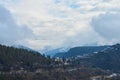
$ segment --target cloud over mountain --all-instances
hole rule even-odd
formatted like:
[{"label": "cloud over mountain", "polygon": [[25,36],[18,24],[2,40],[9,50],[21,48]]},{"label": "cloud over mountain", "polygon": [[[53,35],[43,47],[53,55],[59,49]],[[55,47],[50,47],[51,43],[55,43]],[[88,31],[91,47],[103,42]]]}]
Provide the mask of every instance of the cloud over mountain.
[{"label": "cloud over mountain", "polygon": [[[95,44],[98,45],[103,44],[107,44],[120,41],[119,40],[119,35],[115,35],[119,33],[119,27],[118,29],[119,23],[119,17],[120,5],[119,0],[13,0],[0,0],[0,5],[5,6],[4,11],[0,11],[3,13],[0,16],[2,17],[0,21],[1,29],[2,27],[1,32],[4,33],[8,30],[8,35],[0,35],[1,37],[1,43],[3,43],[3,41],[12,43],[15,41],[17,41],[32,48],[37,49],[43,49],[47,47],[52,48],[64,47],[68,47],[84,45],[91,45]],[[3,22],[3,16],[4,18],[4,25]],[[15,35],[11,37],[8,37],[12,35]],[[7,26],[5,29],[5,25]],[[9,18],[9,20],[6,19]],[[117,5],[112,5],[115,4]]]}]

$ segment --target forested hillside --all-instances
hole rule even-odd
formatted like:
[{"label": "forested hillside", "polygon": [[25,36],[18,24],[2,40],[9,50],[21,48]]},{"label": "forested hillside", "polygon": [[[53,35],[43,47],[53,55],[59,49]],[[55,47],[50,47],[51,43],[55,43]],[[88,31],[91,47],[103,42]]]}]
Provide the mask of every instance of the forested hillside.
[{"label": "forested hillside", "polygon": [[61,57],[69,58],[78,56],[82,56],[88,54],[95,53],[93,52],[98,52],[102,50],[103,50],[109,46],[84,46],[82,47],[75,47],[70,49],[69,51],[60,53],[55,53],[57,54],[53,57],[58,57],[63,58]]},{"label": "forested hillside", "polygon": [[119,80],[120,78],[119,74],[118,73],[116,77],[116,75],[111,77],[111,74],[112,76],[114,72],[118,72],[119,73],[120,67],[119,63],[120,61],[119,56],[120,58],[119,52],[120,54],[120,45],[118,44],[116,45],[114,45],[101,52],[95,53],[97,54],[93,53],[94,54],[81,58],[77,58],[76,60],[76,57],[68,59],[64,58],[63,60],[61,59],[52,59],[48,56],[49,57],[46,57],[37,52],[24,49],[20,49],[12,47],[4,46],[5,45],[0,45],[0,80],[90,80],[95,77],[98,76],[99,76],[101,80],[104,76],[104,80]]},{"label": "forested hillside", "polygon": [[20,49],[12,47],[8,47],[3,45],[0,45],[0,70],[4,71],[5,70],[7,71],[11,69],[15,69],[19,70],[20,68],[31,69],[32,69],[43,66],[43,65],[47,65],[51,63],[52,61],[51,59],[47,58],[39,53],[34,51],[29,51],[24,49]]},{"label": "forested hillside", "polygon": [[106,70],[112,70],[110,71],[120,72],[120,63],[119,65],[120,61],[120,44],[116,44],[116,45],[111,46],[106,49],[103,51],[101,51],[95,54],[96,53],[87,56],[84,58],[80,58],[75,60],[75,62],[73,59],[73,64],[77,64],[76,65],[78,64],[83,65],[88,67],[88,66],[93,68],[97,68],[95,67],[100,68]]}]

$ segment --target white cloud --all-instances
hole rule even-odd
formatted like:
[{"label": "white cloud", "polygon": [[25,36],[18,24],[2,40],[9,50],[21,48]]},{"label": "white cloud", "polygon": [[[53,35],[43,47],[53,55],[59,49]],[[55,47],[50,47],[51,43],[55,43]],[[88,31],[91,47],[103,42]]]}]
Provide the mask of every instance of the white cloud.
[{"label": "white cloud", "polygon": [[97,17],[93,18],[92,22],[92,26],[93,26],[96,32],[97,32],[102,36],[107,39],[114,39],[117,40],[115,39],[120,40],[120,35],[119,37],[120,31],[120,21],[119,23],[120,19],[120,13],[115,14],[107,13],[105,14],[103,14]]},{"label": "white cloud", "polygon": [[[25,25],[30,28],[33,32],[34,33],[34,37],[32,38],[26,39],[20,42],[20,43],[24,43],[29,46],[36,49],[42,49],[48,46],[52,47],[53,48],[66,46],[68,47],[81,45],[98,44],[109,44],[106,42],[111,42],[111,40],[110,41],[99,34],[99,30],[97,28],[97,30],[90,25],[91,19],[100,15],[108,12],[111,13],[119,13],[120,7],[119,0],[14,0],[16,1],[10,0],[0,0],[2,5],[9,9],[17,23],[17,24],[21,25]],[[113,5],[113,4],[117,4],[118,5]],[[117,39],[113,40],[112,41],[117,41],[115,40]],[[98,21],[95,23],[99,23]]]},{"label": "white cloud", "polygon": [[28,35],[25,34],[32,34],[32,31],[27,28],[28,27],[22,26],[17,25],[11,14],[9,10],[8,10],[2,6],[0,6],[0,43],[5,44],[14,44],[16,41],[21,40],[25,38],[31,37]]}]

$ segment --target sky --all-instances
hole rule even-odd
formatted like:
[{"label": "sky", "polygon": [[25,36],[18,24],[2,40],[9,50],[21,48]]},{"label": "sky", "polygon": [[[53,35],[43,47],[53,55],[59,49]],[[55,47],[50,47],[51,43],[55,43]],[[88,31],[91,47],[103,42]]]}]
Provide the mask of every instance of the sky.
[{"label": "sky", "polygon": [[120,41],[120,12],[120,4],[119,0],[0,0],[0,44],[13,45],[24,45],[36,50],[49,50],[57,48],[68,48],[77,46],[96,45],[105,45],[119,43]]}]

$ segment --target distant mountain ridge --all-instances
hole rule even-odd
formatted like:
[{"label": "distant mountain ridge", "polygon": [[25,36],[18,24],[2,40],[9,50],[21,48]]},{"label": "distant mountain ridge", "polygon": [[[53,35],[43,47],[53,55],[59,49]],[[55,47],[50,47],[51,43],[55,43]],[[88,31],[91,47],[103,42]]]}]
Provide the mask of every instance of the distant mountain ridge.
[{"label": "distant mountain ridge", "polygon": [[58,57],[63,58],[61,57],[69,58],[78,56],[82,56],[88,54],[96,52],[98,52],[107,48],[108,47],[110,46],[84,46],[82,47],[76,47],[72,48],[66,52],[58,53],[56,53],[54,57]]},{"label": "distant mountain ridge", "polygon": [[97,52],[99,53],[89,55],[86,57],[85,58],[81,58],[73,60],[73,64],[75,64],[78,65],[76,64],[80,65],[78,64],[86,66],[89,67],[87,66],[101,68],[107,70],[111,70],[116,72],[120,72],[120,44],[116,44],[116,45],[111,46],[106,49],[102,51]]},{"label": "distant mountain ridge", "polygon": [[67,52],[68,49],[67,48],[63,49],[65,48],[59,48],[50,50],[44,52],[45,55],[48,56],[54,57],[56,54],[57,53]]}]

